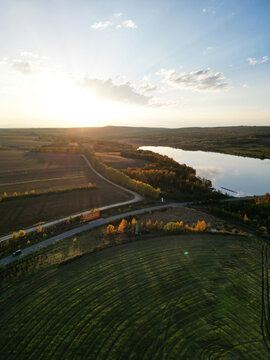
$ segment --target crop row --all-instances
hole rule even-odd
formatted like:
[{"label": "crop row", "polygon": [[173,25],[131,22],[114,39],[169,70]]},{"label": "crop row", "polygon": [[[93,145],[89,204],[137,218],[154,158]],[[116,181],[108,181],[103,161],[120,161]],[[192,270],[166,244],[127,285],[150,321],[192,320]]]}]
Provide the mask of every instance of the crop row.
[{"label": "crop row", "polygon": [[[260,331],[260,265],[259,250],[248,239],[238,240],[219,235],[210,237],[205,234],[186,235],[148,240],[126,244],[88,255],[62,267],[52,267],[47,274],[41,272],[0,297],[1,308],[6,310],[1,313],[0,328],[4,330],[0,337],[1,350],[6,359],[14,359],[22,354],[27,359],[150,359],[186,359],[217,358],[235,355],[241,358],[264,359],[266,355]],[[240,269],[243,277],[239,277]]]}]

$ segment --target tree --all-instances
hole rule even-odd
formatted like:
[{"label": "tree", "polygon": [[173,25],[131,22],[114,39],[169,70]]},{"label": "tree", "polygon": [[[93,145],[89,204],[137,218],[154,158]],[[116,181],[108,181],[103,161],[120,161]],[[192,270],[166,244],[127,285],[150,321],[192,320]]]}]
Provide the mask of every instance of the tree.
[{"label": "tree", "polygon": [[122,219],[122,220],[118,227],[118,232],[124,232],[126,229],[127,225],[127,221],[124,219]]},{"label": "tree", "polygon": [[107,226],[106,230],[106,234],[110,234],[109,235],[114,233],[114,226],[110,224],[110,225]]},{"label": "tree", "polygon": [[136,225],[136,221],[137,222],[135,218],[133,218],[131,222],[132,232],[135,232]]},{"label": "tree", "polygon": [[156,230],[158,230],[159,226],[159,222],[157,219],[153,225],[153,228]]}]

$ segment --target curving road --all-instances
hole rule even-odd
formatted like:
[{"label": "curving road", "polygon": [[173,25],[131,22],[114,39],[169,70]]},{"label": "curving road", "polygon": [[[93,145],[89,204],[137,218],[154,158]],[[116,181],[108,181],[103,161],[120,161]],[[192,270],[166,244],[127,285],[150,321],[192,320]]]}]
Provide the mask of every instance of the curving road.
[{"label": "curving road", "polygon": [[[125,205],[128,205],[143,200],[143,197],[135,192],[131,190],[125,188],[111,181],[96,171],[88,160],[84,154],[79,155],[83,158],[91,170],[92,171],[103,180],[120,189],[125,192],[130,193],[133,197],[133,199],[122,202],[120,202],[109,205],[102,207],[99,208],[101,211],[104,210]],[[86,214],[90,211],[88,209],[87,211],[81,212],[64,217],[59,219],[42,224],[42,228],[46,228],[62,222],[64,222],[68,220],[70,216],[74,217]],[[4,236],[0,237],[0,242],[2,242],[9,239],[14,235],[10,234],[9,234]],[[37,230],[39,226],[34,226],[25,230],[26,234]]]},{"label": "curving road", "polygon": [[78,227],[57,235],[48,239],[23,249],[21,254],[15,257],[11,255],[0,260],[0,266],[6,265],[33,252],[52,244],[58,241],[91,229],[98,227],[102,225],[108,224],[115,220],[118,220],[130,216],[138,215],[150,211],[158,210],[163,208],[185,206],[189,203],[184,202],[182,203],[173,203],[136,210],[120,214],[106,218],[107,219],[101,218],[97,219]]},{"label": "curving road", "polygon": [[[180,203],[168,203],[163,205],[155,206],[127,212],[106,218],[106,219],[102,218],[95,220],[83,225],[60,234],[26,248],[22,250],[22,254],[18,256],[14,257],[11,255],[7,257],[0,260],[0,266],[6,265],[20,258],[30,254],[31,252],[36,251],[51,244],[69,237],[94,228],[111,223],[112,221],[122,219],[120,218],[125,218],[129,216],[139,215],[149,211],[153,211],[158,210],[163,208],[174,207],[181,207],[187,206],[191,202],[182,202]],[[251,197],[241,197],[243,198],[239,198],[225,199],[220,201],[236,201],[240,199],[243,200],[247,200]]]}]

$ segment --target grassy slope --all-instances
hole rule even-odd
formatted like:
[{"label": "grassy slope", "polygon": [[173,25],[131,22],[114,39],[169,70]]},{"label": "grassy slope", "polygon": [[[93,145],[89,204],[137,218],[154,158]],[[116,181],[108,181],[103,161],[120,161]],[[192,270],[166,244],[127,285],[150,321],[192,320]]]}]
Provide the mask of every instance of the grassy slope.
[{"label": "grassy slope", "polygon": [[[166,237],[126,244],[86,256],[63,267],[52,267],[33,276],[9,288],[0,295],[0,343],[1,353],[5,359],[15,359],[19,356],[24,359],[106,359],[200,359],[205,358],[244,359],[264,359],[268,356],[262,343],[260,328],[260,246],[249,239],[219,235],[196,234]],[[189,251],[189,255],[184,255],[184,251]]]}]

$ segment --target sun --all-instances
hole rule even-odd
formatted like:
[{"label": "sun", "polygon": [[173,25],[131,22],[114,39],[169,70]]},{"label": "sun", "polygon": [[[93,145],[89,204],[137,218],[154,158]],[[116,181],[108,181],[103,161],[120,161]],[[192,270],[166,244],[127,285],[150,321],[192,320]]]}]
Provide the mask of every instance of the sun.
[{"label": "sun", "polygon": [[75,84],[73,79],[69,78],[66,74],[58,74],[54,76],[46,74],[40,78],[37,90],[38,94],[40,110],[42,113],[42,117],[54,119],[58,119],[67,126],[77,127],[90,126],[101,126],[106,119],[111,119],[122,115],[125,110],[125,105],[96,97],[93,91],[80,87]]}]

